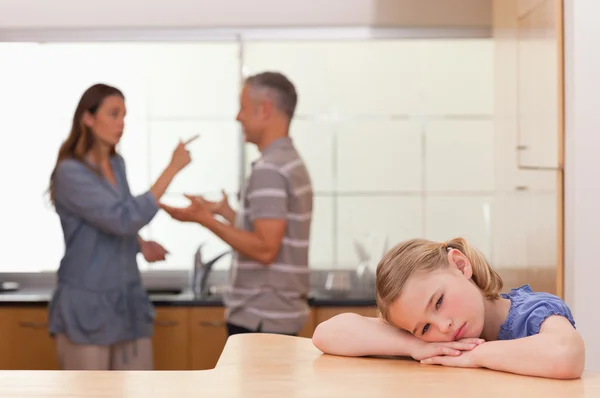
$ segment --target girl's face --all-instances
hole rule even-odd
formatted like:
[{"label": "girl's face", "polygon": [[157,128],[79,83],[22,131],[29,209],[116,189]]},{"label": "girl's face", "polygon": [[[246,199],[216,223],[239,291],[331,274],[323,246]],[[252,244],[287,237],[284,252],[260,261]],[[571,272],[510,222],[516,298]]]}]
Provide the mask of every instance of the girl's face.
[{"label": "girl's face", "polygon": [[419,272],[409,278],[401,294],[390,307],[390,319],[393,324],[411,333],[416,337],[426,342],[441,342],[457,340],[465,338],[479,338],[483,330],[484,322],[484,299],[479,288],[471,281],[472,271],[470,262],[459,250],[451,249],[448,254],[449,266],[432,272]]}]

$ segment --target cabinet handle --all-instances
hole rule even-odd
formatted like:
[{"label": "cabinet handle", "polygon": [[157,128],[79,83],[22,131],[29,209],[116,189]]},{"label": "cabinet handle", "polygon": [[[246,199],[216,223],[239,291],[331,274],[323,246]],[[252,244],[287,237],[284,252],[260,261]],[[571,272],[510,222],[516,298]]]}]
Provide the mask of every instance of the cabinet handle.
[{"label": "cabinet handle", "polygon": [[200,326],[209,327],[222,327],[226,326],[226,323],[223,321],[200,321]]},{"label": "cabinet handle", "polygon": [[178,325],[179,324],[177,321],[173,320],[156,320],[155,323],[156,326],[163,327],[173,327]]},{"label": "cabinet handle", "polygon": [[24,328],[43,329],[47,328],[47,326],[48,326],[46,322],[37,322],[25,321],[21,321],[20,323],[19,321],[19,326]]}]

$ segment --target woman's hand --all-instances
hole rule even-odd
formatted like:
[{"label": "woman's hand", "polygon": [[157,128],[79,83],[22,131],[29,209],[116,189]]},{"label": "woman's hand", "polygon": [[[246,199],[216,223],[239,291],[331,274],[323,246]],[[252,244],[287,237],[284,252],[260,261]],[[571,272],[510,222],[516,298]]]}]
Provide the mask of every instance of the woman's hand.
[{"label": "woman's hand", "polygon": [[184,142],[179,142],[173,153],[172,158],[170,164],[175,170],[180,171],[188,165],[191,161],[191,156],[189,152],[186,147],[191,142],[198,138],[198,134],[190,139]]},{"label": "woman's hand", "polygon": [[[415,360],[419,360],[423,363],[438,363],[445,359],[450,360],[459,359],[464,356],[463,352],[472,350],[485,341],[483,339],[475,338],[468,338],[457,341],[434,343],[423,342],[415,346],[411,355]],[[429,362],[423,361],[431,359],[432,361]]]},{"label": "woman's hand", "polygon": [[139,243],[140,245],[140,249],[146,261],[151,262],[149,263],[160,261],[164,261],[166,258],[166,256],[169,252],[162,246],[156,242],[152,241],[145,241],[140,239]]},{"label": "woman's hand", "polygon": [[153,185],[150,190],[154,199],[158,202],[165,193],[168,187],[177,174],[191,162],[191,157],[189,152],[185,147],[199,136],[197,135],[184,142],[179,142],[172,155],[172,158],[169,164],[161,174]]}]

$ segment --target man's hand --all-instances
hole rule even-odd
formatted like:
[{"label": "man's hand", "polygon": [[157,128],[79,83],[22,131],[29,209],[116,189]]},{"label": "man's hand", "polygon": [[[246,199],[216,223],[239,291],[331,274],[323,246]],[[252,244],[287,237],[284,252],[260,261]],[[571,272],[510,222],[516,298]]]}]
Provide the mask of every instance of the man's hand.
[{"label": "man's hand", "polygon": [[166,258],[166,256],[169,252],[162,246],[156,242],[152,241],[145,241],[141,239],[139,241],[140,246],[140,250],[144,257],[146,261],[151,262],[149,263],[160,261],[164,261]]},{"label": "man's hand", "polygon": [[173,219],[184,222],[196,222],[204,226],[214,220],[213,214],[210,209],[210,205],[200,196],[183,195],[190,200],[190,206],[183,208],[177,208],[163,204],[159,204],[161,208],[170,215]]},{"label": "man's hand", "polygon": [[226,192],[222,189],[222,199],[219,201],[210,201],[205,199],[201,196],[194,196],[196,198],[203,199],[209,209],[213,214],[221,216],[231,224],[235,222],[236,213],[230,206]]},{"label": "man's hand", "polygon": [[474,349],[485,341],[477,338],[468,338],[457,341],[434,343],[430,343],[424,342],[416,347],[411,354],[414,359],[422,362],[423,363],[438,363],[436,362],[424,362],[424,360],[433,359],[438,362],[440,358],[448,358],[452,359],[461,357],[465,355],[464,351],[469,351]]},{"label": "man's hand", "polygon": [[198,198],[203,198],[210,211],[214,214],[222,215],[229,210],[231,210],[228,200],[228,196],[224,190],[221,190],[222,196],[221,201],[210,201],[205,199],[200,196],[195,196]]}]

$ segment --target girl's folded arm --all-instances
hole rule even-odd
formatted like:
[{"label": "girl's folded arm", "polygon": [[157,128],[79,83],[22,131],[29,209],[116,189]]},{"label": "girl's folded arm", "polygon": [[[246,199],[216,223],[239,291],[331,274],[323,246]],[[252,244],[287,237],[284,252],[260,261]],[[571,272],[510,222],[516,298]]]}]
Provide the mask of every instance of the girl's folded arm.
[{"label": "girl's folded arm", "polygon": [[511,340],[492,341],[483,344],[473,351],[475,362],[478,366],[496,370],[526,375],[563,379],[572,379],[580,377],[584,370],[585,358],[585,349],[583,340],[567,319],[561,316],[554,315],[549,317],[542,323],[540,331],[537,335]]},{"label": "girl's folded arm", "polygon": [[411,356],[412,352],[416,345],[423,344],[422,342],[407,332],[392,326],[379,318],[364,317],[353,313],[344,313],[335,316],[319,324],[315,329],[312,339],[314,346],[324,353],[345,356]]}]

